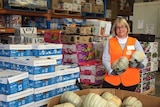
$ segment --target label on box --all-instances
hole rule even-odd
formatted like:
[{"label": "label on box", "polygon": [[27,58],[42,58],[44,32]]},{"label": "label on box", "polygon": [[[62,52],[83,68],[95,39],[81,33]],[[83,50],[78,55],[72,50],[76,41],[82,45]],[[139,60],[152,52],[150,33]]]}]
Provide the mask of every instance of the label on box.
[{"label": "label on box", "polygon": [[33,36],[37,35],[37,28],[35,27],[20,27],[20,36],[27,36],[25,37],[30,36],[28,37]]}]

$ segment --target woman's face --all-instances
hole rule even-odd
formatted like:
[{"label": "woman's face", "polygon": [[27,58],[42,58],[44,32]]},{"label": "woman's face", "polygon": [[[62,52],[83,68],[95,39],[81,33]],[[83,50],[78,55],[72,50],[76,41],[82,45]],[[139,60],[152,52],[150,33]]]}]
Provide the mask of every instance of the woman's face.
[{"label": "woman's face", "polygon": [[127,31],[128,31],[126,26],[125,25],[121,23],[117,23],[116,28],[115,28],[117,36],[120,38],[126,38],[127,36]]}]

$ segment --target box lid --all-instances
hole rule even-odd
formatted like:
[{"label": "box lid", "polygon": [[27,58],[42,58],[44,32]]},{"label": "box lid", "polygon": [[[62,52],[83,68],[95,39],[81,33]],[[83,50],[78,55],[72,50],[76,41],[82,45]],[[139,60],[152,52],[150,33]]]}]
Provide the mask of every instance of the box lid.
[{"label": "box lid", "polygon": [[30,44],[1,44],[0,47],[0,49],[9,50],[31,50],[32,49],[32,45]]},{"label": "box lid", "polygon": [[29,78],[30,80],[34,80],[34,81],[47,79],[56,77],[56,75],[57,77],[56,72],[52,72],[50,73],[45,73],[33,75],[29,74]]},{"label": "box lid", "polygon": [[34,47],[32,48],[36,50],[45,49],[62,49],[62,44],[48,43],[44,43],[40,44],[36,44],[32,45]]},{"label": "box lid", "polygon": [[27,57],[29,58],[23,57],[16,57],[18,58],[14,58],[15,64],[23,65],[32,66],[43,66],[52,65],[56,65],[57,63],[57,62],[55,58],[45,57],[40,57],[42,58],[36,57]]},{"label": "box lid", "polygon": [[1,68],[0,73],[0,83],[6,84],[15,82],[21,80],[25,78],[28,78],[28,72],[24,72],[12,70],[2,70]]}]

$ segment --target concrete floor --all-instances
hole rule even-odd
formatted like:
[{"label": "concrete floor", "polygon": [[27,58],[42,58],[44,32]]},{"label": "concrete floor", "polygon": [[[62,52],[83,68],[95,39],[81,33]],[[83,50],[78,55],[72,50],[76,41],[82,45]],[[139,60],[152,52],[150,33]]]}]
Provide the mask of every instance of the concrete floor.
[{"label": "concrete floor", "polygon": [[160,97],[160,71],[157,71],[156,74],[156,88],[155,95],[156,97]]}]

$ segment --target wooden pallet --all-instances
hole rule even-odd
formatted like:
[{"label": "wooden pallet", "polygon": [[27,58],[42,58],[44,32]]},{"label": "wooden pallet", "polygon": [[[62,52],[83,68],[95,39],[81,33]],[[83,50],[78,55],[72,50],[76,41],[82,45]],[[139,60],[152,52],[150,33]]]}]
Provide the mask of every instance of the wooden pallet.
[{"label": "wooden pallet", "polygon": [[81,16],[81,12],[73,11],[66,10],[58,9],[54,9],[52,10],[54,14],[64,15],[68,15]]},{"label": "wooden pallet", "polygon": [[149,95],[155,95],[155,91],[156,89],[154,88],[150,88],[150,89],[144,92],[142,92],[142,94]]}]

